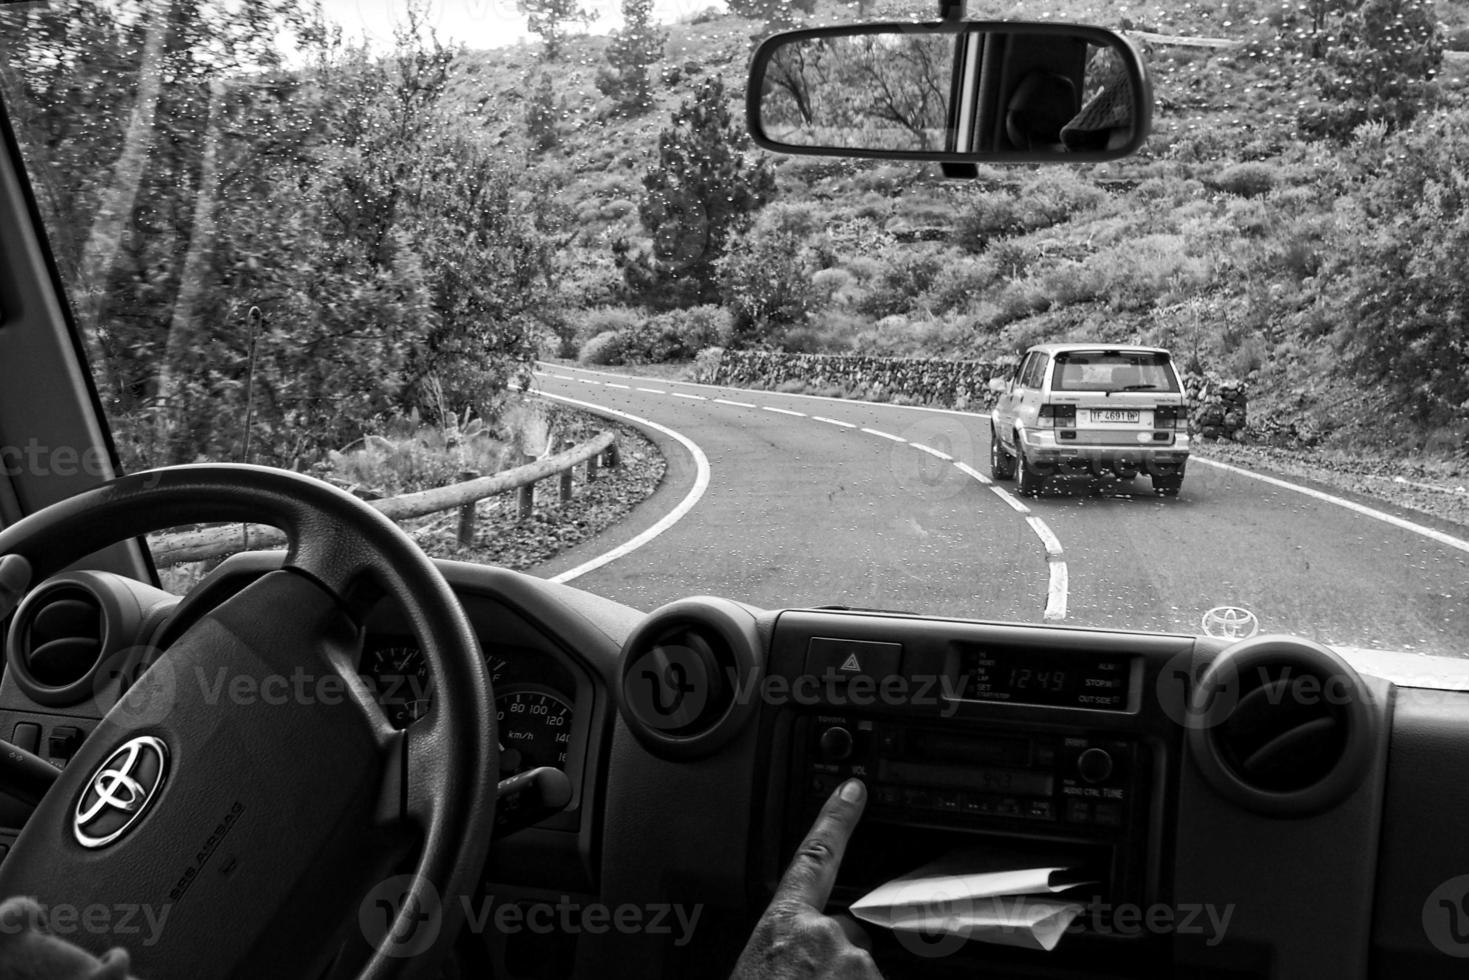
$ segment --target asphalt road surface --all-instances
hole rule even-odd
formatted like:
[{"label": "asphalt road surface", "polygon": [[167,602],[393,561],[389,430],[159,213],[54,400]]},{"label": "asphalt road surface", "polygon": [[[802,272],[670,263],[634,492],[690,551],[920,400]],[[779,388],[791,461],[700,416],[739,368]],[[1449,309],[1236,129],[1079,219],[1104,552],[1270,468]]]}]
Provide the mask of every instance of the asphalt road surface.
[{"label": "asphalt road surface", "polygon": [[[652,433],[670,463],[663,486],[620,526],[533,571],[548,577],[571,575],[576,586],[645,610],[696,593],[719,595],[771,608],[834,604],[968,618],[1200,633],[1202,616],[1213,607],[1234,606],[1253,611],[1265,632],[1282,631],[1350,647],[1469,656],[1469,544],[1462,528],[1370,501],[1323,500],[1298,483],[1271,482],[1195,458],[1177,498],[1155,498],[1146,478],[1102,489],[1070,485],[1032,500],[988,479],[988,418],[966,414],[663,381],[549,365],[534,380],[538,391],[630,414],[670,430]],[[681,502],[685,512],[649,541],[589,571],[584,564],[662,525]]]}]

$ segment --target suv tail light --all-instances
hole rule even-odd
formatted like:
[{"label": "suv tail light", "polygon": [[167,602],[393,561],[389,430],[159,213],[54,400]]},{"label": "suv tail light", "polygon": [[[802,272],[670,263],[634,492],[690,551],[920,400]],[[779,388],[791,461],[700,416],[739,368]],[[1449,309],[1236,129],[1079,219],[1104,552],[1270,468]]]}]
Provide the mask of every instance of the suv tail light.
[{"label": "suv tail light", "polygon": [[1076,407],[1072,405],[1059,405],[1045,404],[1040,407],[1039,411],[1038,426],[1042,428],[1070,428],[1076,426]]},{"label": "suv tail light", "polygon": [[1174,405],[1160,405],[1155,408],[1154,415],[1154,428],[1172,428],[1176,430],[1188,430],[1188,411],[1186,406]]}]

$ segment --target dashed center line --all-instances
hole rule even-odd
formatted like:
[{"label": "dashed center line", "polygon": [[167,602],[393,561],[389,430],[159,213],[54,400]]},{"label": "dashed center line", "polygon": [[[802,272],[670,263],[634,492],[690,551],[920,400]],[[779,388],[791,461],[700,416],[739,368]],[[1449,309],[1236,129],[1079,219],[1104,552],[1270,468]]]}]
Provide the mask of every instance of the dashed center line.
[{"label": "dashed center line", "polygon": [[657,394],[661,395],[666,393],[665,391],[658,389],[643,387],[639,387],[635,390],[642,392]]},{"label": "dashed center line", "polygon": [[602,383],[595,380],[583,378],[576,378],[575,380],[580,383],[588,384],[593,385],[599,385]]},{"label": "dashed center line", "polygon": [[616,383],[608,381],[603,383],[608,387],[624,390],[630,390],[630,386],[624,384]]},{"label": "dashed center line", "polygon": [[915,449],[945,461],[953,461],[954,457],[949,454],[920,443],[910,441],[910,445]]},{"label": "dashed center line", "polygon": [[673,397],[686,398],[684,399],[707,401],[708,399],[704,396],[675,391],[671,393]]},{"label": "dashed center line", "polygon": [[553,375],[553,377],[559,380],[572,381],[578,380],[572,376],[560,375]]},{"label": "dashed center line", "polygon": [[761,406],[763,410],[784,415],[803,418],[807,417],[805,413],[771,406]]},{"label": "dashed center line", "polygon": [[863,427],[860,431],[899,443],[906,443],[907,439],[879,430]]},{"label": "dashed center line", "polygon": [[1030,514],[1029,508],[1018,500],[1006,490],[1004,488],[991,484],[990,489],[1013,509],[1020,514]]},{"label": "dashed center line", "polygon": [[1027,521],[1040,539],[1049,557],[1062,557],[1062,548],[1059,540],[1051,529],[1041,518],[1032,515],[1027,517]]},{"label": "dashed center line", "polygon": [[755,408],[756,404],[723,398],[716,398],[712,400],[717,403],[736,407],[749,408]]},{"label": "dashed center line", "polygon": [[826,417],[812,415],[811,418],[817,421],[846,428],[858,428],[855,424]]},{"label": "dashed center line", "polygon": [[992,485],[992,479],[976,470],[968,464],[961,461],[955,461],[954,466],[961,471],[965,473],[983,485],[988,486]]}]

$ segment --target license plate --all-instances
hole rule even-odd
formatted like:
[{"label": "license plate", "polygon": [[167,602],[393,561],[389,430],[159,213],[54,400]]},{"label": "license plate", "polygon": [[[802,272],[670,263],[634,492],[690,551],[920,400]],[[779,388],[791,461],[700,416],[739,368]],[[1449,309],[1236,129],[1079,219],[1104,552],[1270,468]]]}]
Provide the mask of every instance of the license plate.
[{"label": "license plate", "polygon": [[1139,409],[1092,409],[1091,414],[1092,422],[1117,423],[1138,423],[1140,416]]}]

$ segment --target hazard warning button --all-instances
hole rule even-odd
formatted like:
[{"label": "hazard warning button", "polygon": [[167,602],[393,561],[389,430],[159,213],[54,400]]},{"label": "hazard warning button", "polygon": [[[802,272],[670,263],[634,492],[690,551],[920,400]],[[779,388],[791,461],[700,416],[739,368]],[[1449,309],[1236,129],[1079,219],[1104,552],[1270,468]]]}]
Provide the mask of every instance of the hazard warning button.
[{"label": "hazard warning button", "polygon": [[849,678],[861,676],[877,679],[895,675],[899,672],[902,645],[897,643],[818,637],[813,637],[808,647],[805,668],[805,673],[820,676],[833,674],[838,678]]}]

